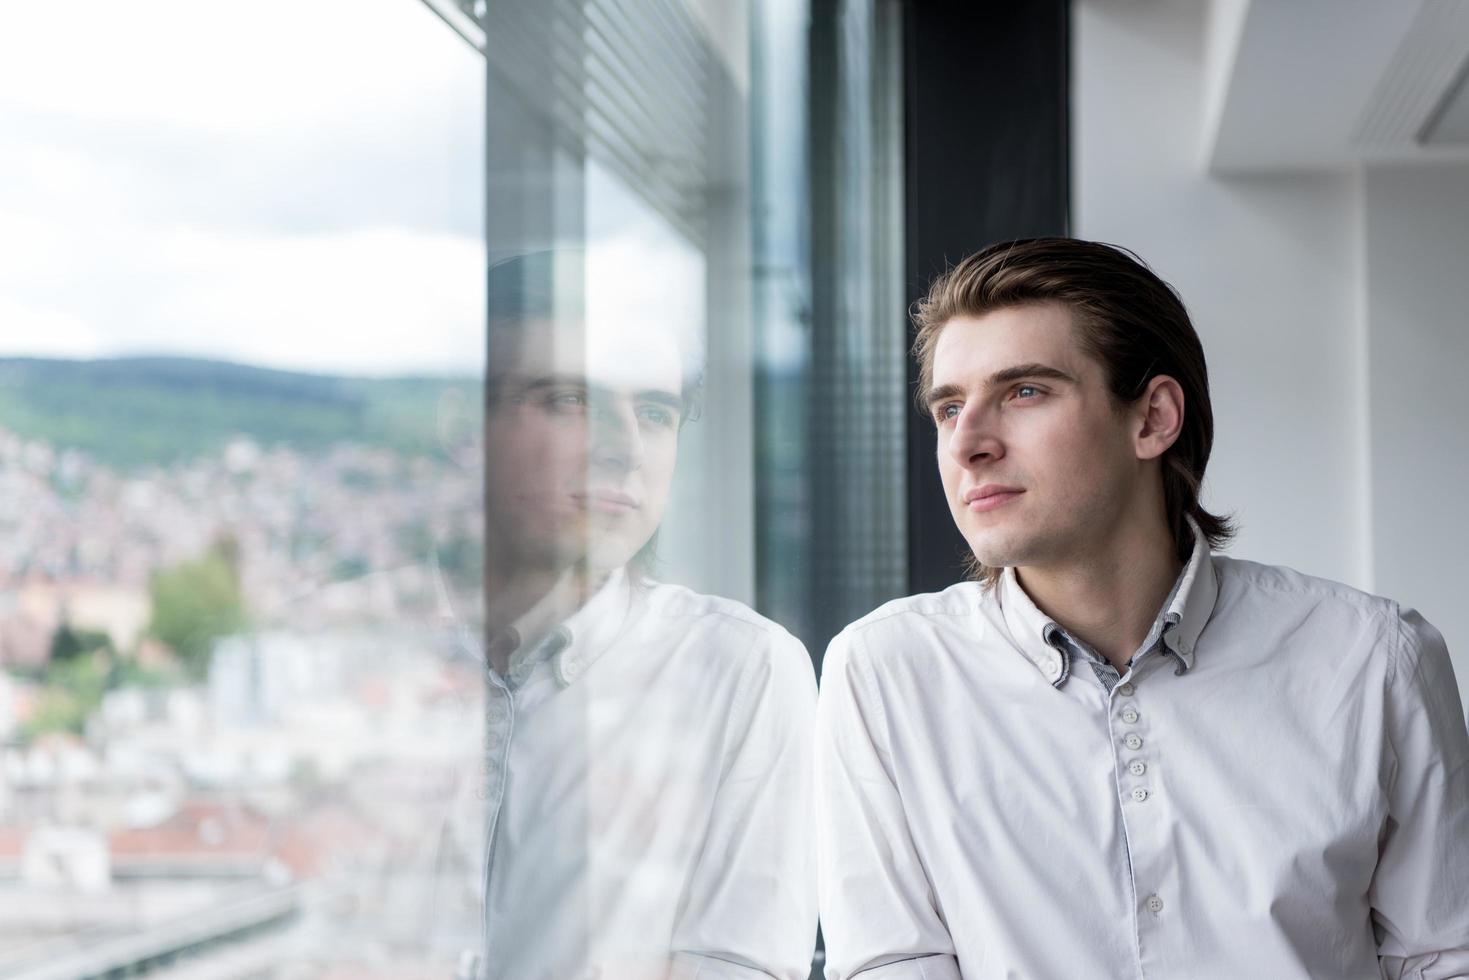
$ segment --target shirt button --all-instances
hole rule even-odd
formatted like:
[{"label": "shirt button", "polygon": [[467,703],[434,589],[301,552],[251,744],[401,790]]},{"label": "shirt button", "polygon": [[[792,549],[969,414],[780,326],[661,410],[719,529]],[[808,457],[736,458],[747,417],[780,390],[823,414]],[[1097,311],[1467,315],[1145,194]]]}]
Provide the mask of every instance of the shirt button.
[{"label": "shirt button", "polygon": [[1142,776],[1146,771],[1146,766],[1142,761],[1134,760],[1129,764],[1128,768],[1130,773],[1136,776]]},{"label": "shirt button", "polygon": [[1160,897],[1156,895],[1151,895],[1146,900],[1146,906],[1149,911],[1155,914],[1159,913],[1163,909],[1164,904]]},{"label": "shirt button", "polygon": [[580,668],[578,662],[574,660],[565,660],[562,665],[563,674],[569,679],[575,677],[578,673]]},{"label": "shirt button", "polygon": [[1062,670],[1059,662],[1052,660],[1048,660],[1045,665],[1044,671],[1045,675],[1053,679],[1058,678]]},{"label": "shirt button", "polygon": [[1138,712],[1132,708],[1127,708],[1122,713],[1121,717],[1124,722],[1130,724],[1137,722],[1139,718]]},{"label": "shirt button", "polygon": [[1135,750],[1139,749],[1143,743],[1141,737],[1134,733],[1127,735],[1123,740],[1125,745],[1128,749]]},{"label": "shirt button", "polygon": [[1131,795],[1133,800],[1140,803],[1146,801],[1149,795],[1146,789],[1139,787],[1131,790]]},{"label": "shirt button", "polygon": [[1135,693],[1135,689],[1131,682],[1125,682],[1118,686],[1117,690],[1118,696],[1127,697],[1132,695]]}]

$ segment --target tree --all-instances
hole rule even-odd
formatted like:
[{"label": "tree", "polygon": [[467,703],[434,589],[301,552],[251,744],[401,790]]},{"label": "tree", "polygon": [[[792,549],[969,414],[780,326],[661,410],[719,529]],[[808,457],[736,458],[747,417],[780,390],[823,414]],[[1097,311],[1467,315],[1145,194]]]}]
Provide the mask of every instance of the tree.
[{"label": "tree", "polygon": [[116,653],[109,635],[104,632],[78,629],[74,628],[67,622],[63,622],[53,634],[49,659],[52,663],[70,660],[83,655],[101,651],[110,659],[115,659]]},{"label": "tree", "polygon": [[210,652],[216,639],[244,630],[247,620],[236,564],[238,549],[233,541],[225,540],[217,543],[200,558],[154,573],[151,580],[152,614],[148,633],[175,651],[187,673],[201,679],[207,670]]},{"label": "tree", "polygon": [[28,741],[48,732],[67,731],[77,734],[83,733],[87,718],[100,706],[108,680],[110,659],[105,652],[99,650],[51,661],[46,670],[34,709],[22,732],[23,739]]}]

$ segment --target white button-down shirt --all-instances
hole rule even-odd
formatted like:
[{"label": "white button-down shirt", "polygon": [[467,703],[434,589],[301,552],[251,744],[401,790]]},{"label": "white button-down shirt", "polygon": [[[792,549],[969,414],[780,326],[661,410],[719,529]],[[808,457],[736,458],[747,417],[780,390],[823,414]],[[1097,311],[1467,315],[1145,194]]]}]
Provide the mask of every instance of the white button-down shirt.
[{"label": "white button-down shirt", "polygon": [[634,584],[619,572],[575,615],[542,638],[529,637],[510,659],[507,677],[489,671],[481,796],[488,851],[484,856],[486,950],[479,974],[498,980],[647,980],[667,978],[806,978],[817,932],[811,849],[811,741],[816,681],[805,648],[785,631],[737,603],[655,583]]},{"label": "white button-down shirt", "polygon": [[1386,600],[1286,569],[1212,556],[1200,537],[1160,622],[1174,621],[1109,690],[1091,670],[1070,670],[1066,654],[1044,638],[1050,621],[1019,588],[1012,569],[990,593],[973,582],[887,604],[837,636],[824,659],[817,734],[818,876],[829,980],[1121,977],[1190,980],[1469,977],[1469,740],[1444,640],[1421,616]]}]

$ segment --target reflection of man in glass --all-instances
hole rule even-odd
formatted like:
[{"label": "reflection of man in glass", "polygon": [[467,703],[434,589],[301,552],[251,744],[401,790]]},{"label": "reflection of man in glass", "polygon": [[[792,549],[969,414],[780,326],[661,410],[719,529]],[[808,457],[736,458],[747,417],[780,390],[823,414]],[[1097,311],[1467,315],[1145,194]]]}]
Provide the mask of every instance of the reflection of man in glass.
[{"label": "reflection of man in glass", "polygon": [[[686,416],[685,390],[698,382],[695,373],[685,371],[677,338],[661,325],[586,325],[575,286],[556,301],[552,255],[541,254],[503,264],[492,270],[491,322],[486,461],[490,617],[509,623],[543,597],[564,607],[634,556],[654,535],[667,501],[677,453],[678,432]],[[578,275],[575,259],[562,258],[563,276]]]},{"label": "reflection of man in glass", "polygon": [[807,856],[809,738],[815,686],[806,652],[789,634],[736,603],[653,582],[645,574],[648,552],[668,500],[678,443],[697,375],[689,349],[656,315],[617,323],[598,322],[583,311],[580,256],[541,254],[501,263],[490,270],[490,342],[486,426],[488,695],[483,782],[486,840],[485,949],[479,975],[496,978],[805,977],[815,933],[814,883]]}]

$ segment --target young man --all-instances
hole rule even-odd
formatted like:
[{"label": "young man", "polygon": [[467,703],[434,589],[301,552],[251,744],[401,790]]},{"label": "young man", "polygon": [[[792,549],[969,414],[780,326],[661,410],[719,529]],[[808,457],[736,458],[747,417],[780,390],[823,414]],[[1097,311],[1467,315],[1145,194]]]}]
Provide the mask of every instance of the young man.
[{"label": "young man", "polygon": [[1292,571],[1213,555],[1232,529],[1198,502],[1213,431],[1203,350],[1178,296],[1131,255],[1113,247],[1063,238],[999,244],[970,257],[935,282],[917,313],[921,400],[938,429],[938,462],[949,507],[973,554],[977,581],[887,604],[835,638],[824,661],[817,733],[818,874],[829,979],[1135,978],[1193,980],[1469,977],[1469,738],[1443,638],[1417,614],[1390,601]]},{"label": "young man", "polygon": [[697,382],[697,361],[676,325],[652,308],[627,321],[589,316],[581,299],[582,255],[565,251],[528,256],[492,268],[489,281],[490,339],[486,419],[487,615],[485,752],[473,795],[482,801],[484,948],[478,967],[468,961],[462,973],[497,980],[626,980],[782,978],[804,980],[815,941],[816,916],[809,819],[814,672],[799,641],[742,605],[649,579],[647,553],[669,499],[679,440]]}]

